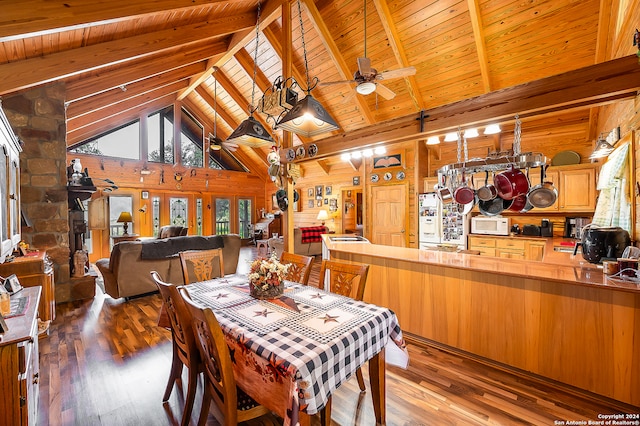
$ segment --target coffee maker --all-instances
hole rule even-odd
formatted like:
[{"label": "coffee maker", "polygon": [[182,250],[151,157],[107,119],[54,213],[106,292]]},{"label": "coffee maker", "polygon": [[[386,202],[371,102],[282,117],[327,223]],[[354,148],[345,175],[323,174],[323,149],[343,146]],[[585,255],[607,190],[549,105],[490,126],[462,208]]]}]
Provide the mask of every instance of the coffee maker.
[{"label": "coffee maker", "polygon": [[565,224],[564,233],[563,237],[568,238],[581,239],[582,235],[582,228],[592,221],[587,217],[566,217]]}]

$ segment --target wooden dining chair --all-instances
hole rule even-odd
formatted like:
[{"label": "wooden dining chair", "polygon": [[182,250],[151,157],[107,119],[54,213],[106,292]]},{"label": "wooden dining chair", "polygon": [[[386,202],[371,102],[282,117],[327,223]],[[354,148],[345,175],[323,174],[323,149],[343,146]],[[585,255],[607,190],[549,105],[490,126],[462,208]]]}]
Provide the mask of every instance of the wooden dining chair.
[{"label": "wooden dining chair", "polygon": [[[361,302],[363,298],[369,268],[369,264],[349,264],[333,260],[322,260],[319,281],[319,288],[327,290],[337,294],[350,297]],[[331,411],[331,396],[321,413],[321,424],[324,426],[330,425]],[[361,392],[366,390],[364,379],[360,367],[356,371],[356,376]],[[326,272],[328,271],[328,286],[325,286]]]},{"label": "wooden dining chair", "polygon": [[170,374],[163,398],[163,403],[168,400],[176,381],[181,384],[182,371],[185,365],[188,370],[188,389],[181,425],[184,426],[189,424],[195,398],[198,374],[203,371],[203,366],[198,348],[191,325],[191,316],[184,302],[175,285],[164,282],[156,271],[152,271],[151,275],[157,286],[163,301],[163,305],[169,319],[172,336],[173,355]]},{"label": "wooden dining chair", "polygon": [[313,257],[296,254],[284,251],[281,256],[280,259],[281,264],[290,264],[285,279],[291,281],[306,285],[308,285],[308,282],[311,270],[311,265],[314,259]]},{"label": "wooden dining chair", "polygon": [[201,357],[204,361],[204,391],[202,405],[198,425],[202,426],[206,424],[211,402],[213,401],[224,418],[217,420],[224,425],[233,425],[268,414],[269,410],[256,402],[243,391],[236,384],[230,353],[222,330],[212,310],[208,308],[202,308],[194,303],[190,298],[185,288],[181,288],[180,293],[191,316],[192,327]]},{"label": "wooden dining chair", "polygon": [[209,280],[215,278],[224,276],[224,267],[222,249],[210,249],[206,250],[184,251],[179,253],[183,274],[185,284],[201,281]]}]

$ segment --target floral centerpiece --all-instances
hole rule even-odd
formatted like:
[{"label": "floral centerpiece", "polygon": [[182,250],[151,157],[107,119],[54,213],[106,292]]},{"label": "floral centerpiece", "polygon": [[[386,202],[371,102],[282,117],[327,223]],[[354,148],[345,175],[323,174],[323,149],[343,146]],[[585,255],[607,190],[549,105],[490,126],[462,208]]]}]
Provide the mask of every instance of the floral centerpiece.
[{"label": "floral centerpiece", "polygon": [[267,259],[263,258],[259,258],[251,262],[250,271],[248,278],[250,283],[250,294],[254,297],[260,299],[267,299],[274,298],[283,294],[284,289],[284,285],[283,281],[287,273],[289,265],[281,264],[275,255]]}]

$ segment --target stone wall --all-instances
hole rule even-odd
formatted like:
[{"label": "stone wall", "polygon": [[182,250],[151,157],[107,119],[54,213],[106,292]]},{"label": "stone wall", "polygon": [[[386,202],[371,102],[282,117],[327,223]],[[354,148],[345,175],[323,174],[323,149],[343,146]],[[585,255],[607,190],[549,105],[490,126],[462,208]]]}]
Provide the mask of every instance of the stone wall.
[{"label": "stone wall", "polygon": [[34,89],[3,98],[2,106],[13,129],[24,144],[20,159],[21,175],[21,202],[22,210],[32,222],[32,227],[22,227],[22,239],[35,249],[46,250],[54,265],[56,287],[60,283],[69,282],[69,231],[68,218],[66,164],[66,131],[64,102],[65,98],[65,85],[59,83]]}]

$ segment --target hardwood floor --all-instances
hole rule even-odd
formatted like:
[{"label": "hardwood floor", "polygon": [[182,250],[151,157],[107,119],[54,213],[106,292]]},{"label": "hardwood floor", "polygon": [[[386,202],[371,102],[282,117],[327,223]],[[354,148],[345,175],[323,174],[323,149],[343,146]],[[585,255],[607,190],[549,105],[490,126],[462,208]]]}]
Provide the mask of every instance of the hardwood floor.
[{"label": "hardwood floor", "polygon": [[[57,316],[50,329],[50,335],[40,341],[40,405],[38,425],[174,425],[179,423],[184,399],[179,389],[175,388],[167,404],[161,404],[171,362],[170,332],[156,326],[160,303],[159,295],[155,294],[126,301],[122,299],[114,300],[97,290],[95,299],[57,305]],[[564,391],[431,347],[426,348],[409,344],[410,365],[407,370],[391,367],[387,368],[387,424],[405,426],[436,425],[554,425],[558,421],[597,421],[599,414],[640,413],[640,409],[611,401],[605,402]],[[332,423],[336,425],[353,425],[366,426],[375,424],[370,392],[360,394],[356,379],[352,378],[337,390],[333,398]],[[243,247],[238,271],[246,271],[256,249]],[[317,285],[320,259],[315,259],[310,282]],[[192,417],[192,425],[196,422],[200,406],[198,394]],[[278,424],[276,419],[249,424]],[[207,425],[218,425],[211,414]]]}]

